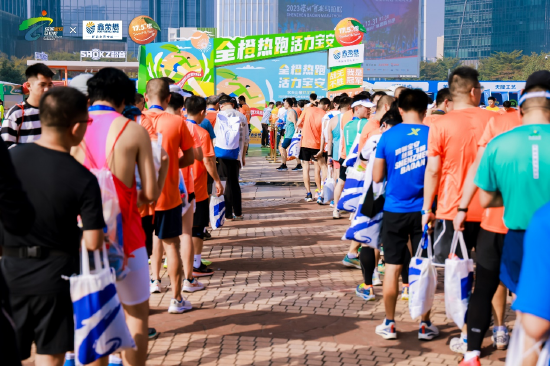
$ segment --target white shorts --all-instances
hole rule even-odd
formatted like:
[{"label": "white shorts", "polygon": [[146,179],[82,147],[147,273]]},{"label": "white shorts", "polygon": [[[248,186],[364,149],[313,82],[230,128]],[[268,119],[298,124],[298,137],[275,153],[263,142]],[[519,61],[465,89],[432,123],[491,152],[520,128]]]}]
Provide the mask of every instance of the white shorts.
[{"label": "white shorts", "polygon": [[130,268],[130,272],[122,281],[116,281],[116,287],[119,298],[122,304],[132,306],[148,301],[150,294],[149,284],[150,280],[148,261],[148,257],[146,247],[142,247],[131,253],[130,258],[128,258],[128,267]]}]

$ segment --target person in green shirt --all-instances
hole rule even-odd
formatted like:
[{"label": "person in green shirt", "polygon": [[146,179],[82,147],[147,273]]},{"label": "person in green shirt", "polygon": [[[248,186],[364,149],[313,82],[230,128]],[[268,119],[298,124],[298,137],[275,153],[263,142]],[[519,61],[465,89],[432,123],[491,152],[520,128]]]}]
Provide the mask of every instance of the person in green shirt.
[{"label": "person in green shirt", "polygon": [[474,182],[480,189],[480,202],[483,208],[504,206],[504,222],[509,231],[506,235],[502,252],[500,278],[504,285],[514,293],[518,282],[523,254],[523,237],[533,214],[550,199],[550,72],[545,70],[533,73],[527,80],[525,90],[519,102],[522,119],[522,125],[498,136],[489,142],[482,157]]},{"label": "person in green shirt", "polygon": [[[284,106],[287,111],[286,115],[286,119],[284,139],[280,145],[279,150],[281,154],[282,164],[276,169],[279,171],[287,171],[288,169],[286,165],[286,162],[288,158],[287,149],[291,144],[292,138],[295,132],[296,127],[295,127],[298,118],[297,113],[293,108],[294,104],[294,100],[291,98],[286,98],[284,101]],[[299,160],[296,161],[300,164]]]},{"label": "person in green shirt", "polygon": [[4,118],[4,107],[3,102],[4,101],[0,100],[0,124],[3,120]]}]

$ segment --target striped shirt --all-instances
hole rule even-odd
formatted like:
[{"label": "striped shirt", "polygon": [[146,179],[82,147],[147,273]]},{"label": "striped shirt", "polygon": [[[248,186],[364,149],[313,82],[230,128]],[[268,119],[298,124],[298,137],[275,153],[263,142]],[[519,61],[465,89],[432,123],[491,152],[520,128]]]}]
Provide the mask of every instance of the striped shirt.
[{"label": "striped shirt", "polygon": [[29,104],[25,101],[22,109],[20,104],[13,106],[6,114],[4,121],[2,122],[1,137],[9,148],[17,143],[28,143],[33,142],[39,139],[41,135],[41,126],[39,114],[39,109]]}]

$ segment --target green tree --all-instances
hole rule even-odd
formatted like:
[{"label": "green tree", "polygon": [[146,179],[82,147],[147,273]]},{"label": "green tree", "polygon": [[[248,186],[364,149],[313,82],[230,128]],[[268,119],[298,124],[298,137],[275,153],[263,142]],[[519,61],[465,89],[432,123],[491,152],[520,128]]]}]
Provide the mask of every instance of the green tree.
[{"label": "green tree", "polygon": [[25,80],[24,76],[14,65],[14,63],[7,59],[2,59],[0,66],[0,81],[4,81],[18,84],[22,84]]},{"label": "green tree", "polygon": [[524,63],[521,75],[521,80],[526,80],[533,72],[543,70],[550,70],[550,59],[546,59],[547,53],[541,52],[540,54],[532,53],[531,55],[527,55],[523,56]]},{"label": "green tree", "polygon": [[517,50],[512,52],[498,52],[489,57],[481,59],[479,62],[478,71],[479,71],[481,80],[523,80],[523,71],[525,64],[525,56],[522,55],[522,51]]}]

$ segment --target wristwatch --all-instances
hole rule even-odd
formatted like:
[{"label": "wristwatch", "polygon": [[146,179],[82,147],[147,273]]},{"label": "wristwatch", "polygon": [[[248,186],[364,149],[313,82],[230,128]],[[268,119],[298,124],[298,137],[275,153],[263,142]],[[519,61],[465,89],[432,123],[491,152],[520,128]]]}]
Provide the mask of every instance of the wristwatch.
[{"label": "wristwatch", "polygon": [[462,208],[458,207],[457,211],[460,212],[468,212],[468,208]]},{"label": "wristwatch", "polygon": [[421,210],[421,214],[424,215],[432,212],[432,210],[430,209],[426,210]]}]

